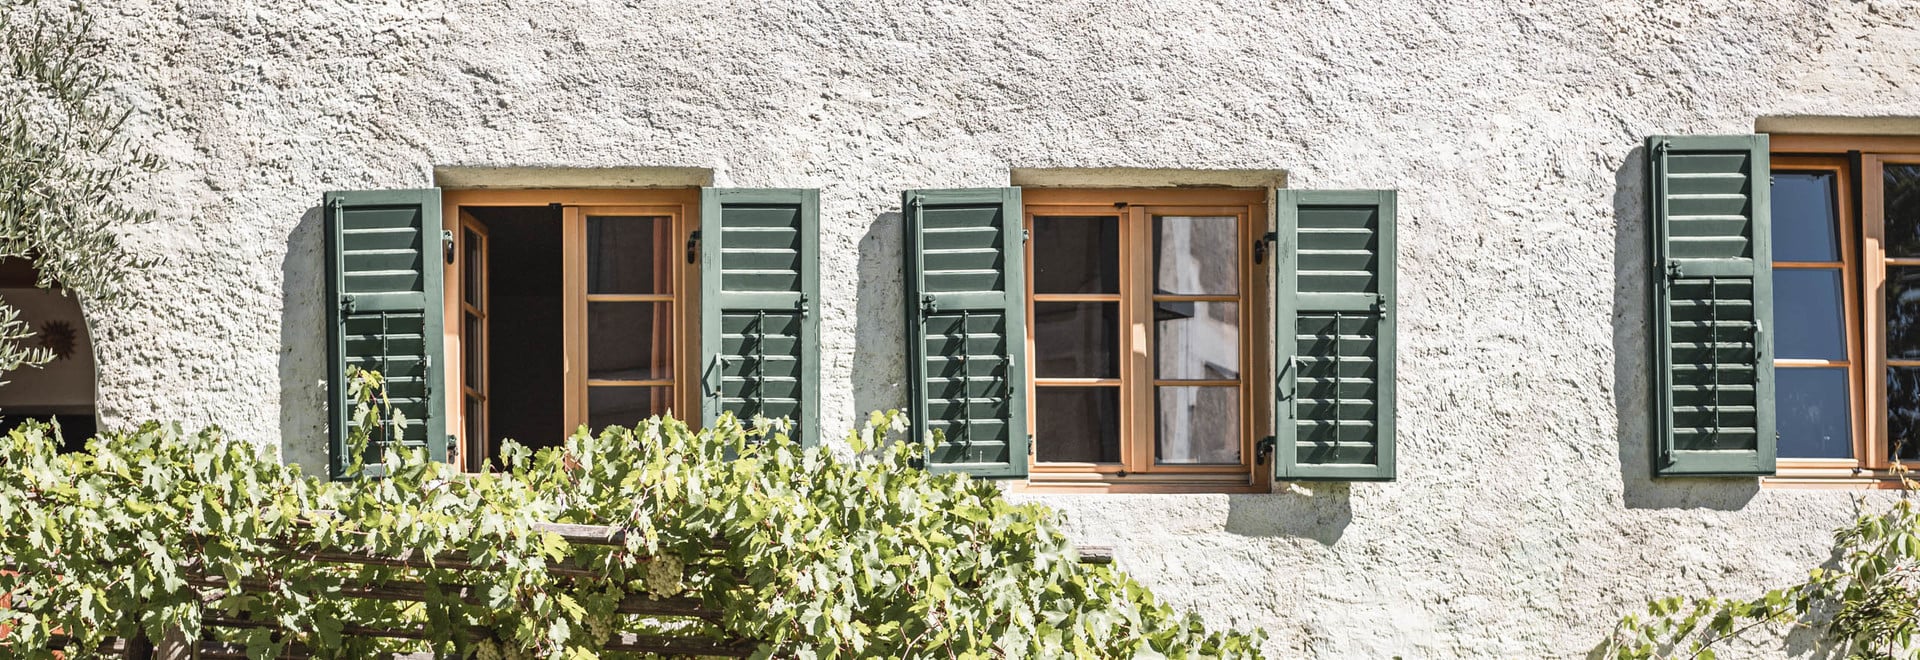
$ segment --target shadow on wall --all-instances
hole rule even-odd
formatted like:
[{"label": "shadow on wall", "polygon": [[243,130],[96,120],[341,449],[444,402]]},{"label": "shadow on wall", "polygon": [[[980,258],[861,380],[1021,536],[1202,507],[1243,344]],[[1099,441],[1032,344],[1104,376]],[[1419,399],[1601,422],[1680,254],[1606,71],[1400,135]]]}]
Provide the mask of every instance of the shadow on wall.
[{"label": "shadow on wall", "polygon": [[1759,490],[1758,480],[1750,478],[1653,479],[1651,453],[1655,411],[1652,397],[1650,365],[1650,285],[1656,283],[1650,279],[1646,203],[1646,156],[1644,146],[1630,150],[1617,172],[1614,205],[1616,225],[1613,343],[1616,364],[1614,377],[1620,459],[1624,504],[1629,508],[1703,508],[1734,511],[1743,508]]},{"label": "shadow on wall", "polygon": [[1335,546],[1352,520],[1350,484],[1341,483],[1298,484],[1299,492],[1282,491],[1270,494],[1237,494],[1228,496],[1228,515],[1225,528],[1229,533],[1253,537],[1278,537],[1311,539],[1327,547]]},{"label": "shadow on wall", "polygon": [[[874,410],[903,409],[907,402],[904,350],[905,338],[903,296],[902,218],[899,212],[886,212],[877,216],[860,241],[857,278],[855,346],[851,370],[855,414],[861,415]],[[856,425],[864,423],[864,417],[854,419]]]},{"label": "shadow on wall", "polygon": [[287,249],[282,265],[282,306],[279,355],[281,455],[282,462],[301,465],[306,473],[324,475],[326,471],[325,365],[326,361],[323,300],[324,294],[324,238],[321,208],[316,206],[306,210],[287,236]]}]

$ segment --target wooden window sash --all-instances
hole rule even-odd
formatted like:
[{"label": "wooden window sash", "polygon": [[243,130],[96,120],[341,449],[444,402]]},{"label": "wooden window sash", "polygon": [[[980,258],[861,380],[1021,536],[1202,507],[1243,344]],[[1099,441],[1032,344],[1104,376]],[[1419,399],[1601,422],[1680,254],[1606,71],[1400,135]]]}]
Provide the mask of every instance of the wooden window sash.
[{"label": "wooden window sash", "polygon": [[[1887,473],[1892,467],[1887,419],[1889,405],[1885,373],[1889,367],[1920,366],[1920,360],[1889,359],[1886,332],[1887,312],[1885,302],[1886,271],[1889,267],[1920,265],[1920,258],[1895,258],[1886,256],[1885,233],[1884,167],[1891,164],[1900,165],[1920,164],[1920,154],[1864,153],[1861,157],[1860,173],[1864,260],[1862,294],[1866,311],[1865,336],[1869,360],[1867,374],[1861,379],[1872,394],[1868,399],[1872,407],[1864,411],[1870,421],[1866,468],[1876,473]],[[1896,143],[1899,147],[1920,151],[1920,140]],[[1903,461],[1905,467],[1920,467],[1915,462]]]},{"label": "wooden window sash", "polygon": [[[1032,276],[1026,279],[1029,365],[1034,355],[1033,306],[1036,302],[1119,302],[1119,378],[1029,378],[1030,398],[1041,386],[1110,386],[1120,388],[1120,463],[1039,462],[1036,451],[1028,458],[1031,483],[1021,489],[1040,491],[1062,489],[1075,492],[1170,492],[1192,487],[1204,492],[1263,487],[1266,482],[1253,470],[1255,442],[1265,424],[1263,407],[1254,405],[1254,383],[1260,382],[1265,326],[1247,320],[1264,309],[1262,301],[1267,287],[1264,266],[1252,264],[1251,247],[1266,234],[1266,191],[1228,190],[1160,190],[1142,191],[1041,189],[1024,191],[1023,226],[1031,232],[1036,216],[1114,217],[1119,224],[1119,292],[1110,294],[1035,294]],[[1176,380],[1154,378],[1153,307],[1155,302],[1236,302],[1240,311],[1238,379]],[[1235,465],[1156,465],[1156,386],[1237,387],[1240,401],[1240,463]],[[1151,220],[1154,216],[1230,216],[1236,219],[1237,292],[1233,294],[1155,294],[1153,288]],[[1034,271],[1034,246],[1029,240],[1024,249],[1029,274]],[[1038,423],[1029,418],[1030,434]]]},{"label": "wooden window sash", "polygon": [[[461,340],[446,345],[455,347],[448,354],[461,357],[451,371],[459,372],[461,398],[458,407],[460,411],[451,420],[461,425],[453,432],[457,434],[461,457],[459,464],[462,469],[474,469],[485,464],[490,458],[484,438],[489,435],[490,419],[487,412],[490,402],[490,361],[487,357],[490,349],[490,288],[489,257],[490,239],[485,225],[464,210],[457,214],[460,225],[456,235],[455,252],[459,282],[453,286],[461,312],[457,317],[461,322],[458,332]],[[469,295],[468,287],[475,284],[466,277],[468,263],[463,263],[469,251],[466,242],[471,235],[478,238],[477,294]],[[481,435],[479,439],[468,438],[465,416],[469,397],[477,400],[481,414],[476,423]],[[465,346],[465,321],[468,314],[479,319],[477,346]],[[478,361],[465,359],[468,350],[478,351],[482,357]],[[479,366],[479,374],[468,374],[465,369],[476,362]],[[470,298],[479,304],[469,302]]]},{"label": "wooden window sash", "polygon": [[[588,376],[590,348],[587,304],[594,302],[667,303],[667,316],[655,315],[650,333],[654,356],[666,352],[668,374],[681,374],[687,359],[690,336],[677,330],[685,325],[677,321],[693,314],[680,297],[688,269],[671,265],[680,262],[680,242],[672,238],[687,235],[681,226],[686,206],[677,205],[562,205],[567,235],[563,248],[566,273],[573,276],[566,288],[566,298],[570,303],[566,327],[568,366],[566,373],[569,394],[567,428],[576,428],[590,423],[589,393],[595,387],[664,387],[668,411],[684,417],[683,411],[693,409],[684,400],[689,388],[682,385],[680,378],[660,379],[596,379]],[[587,292],[587,218],[608,216],[665,218],[668,222],[655,224],[653,264],[656,270],[655,276],[668,282],[666,293],[636,294],[593,294]],[[662,271],[669,277],[660,278]]]},{"label": "wooden window sash", "polygon": [[1872,432],[1866,422],[1866,386],[1867,370],[1862,368],[1861,297],[1858,282],[1855,215],[1852,202],[1851,167],[1844,157],[1820,156],[1776,156],[1771,157],[1770,170],[1825,171],[1835,174],[1835,214],[1839,261],[1817,262],[1774,261],[1774,270],[1812,269],[1817,270],[1839,269],[1842,277],[1841,290],[1846,358],[1839,360],[1785,359],[1774,357],[1774,368],[1821,367],[1846,367],[1853,459],[1777,458],[1777,473],[1791,477],[1828,472],[1842,465],[1850,471],[1864,464],[1870,452]]}]

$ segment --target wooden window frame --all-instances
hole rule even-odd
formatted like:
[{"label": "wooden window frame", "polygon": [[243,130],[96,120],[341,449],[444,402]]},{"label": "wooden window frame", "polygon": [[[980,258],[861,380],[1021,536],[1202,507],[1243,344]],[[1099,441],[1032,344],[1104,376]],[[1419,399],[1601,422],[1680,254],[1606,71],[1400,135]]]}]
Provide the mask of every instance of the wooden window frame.
[{"label": "wooden window frame", "polygon": [[[1257,441],[1269,433],[1271,406],[1261,404],[1270,398],[1269,265],[1252,263],[1253,246],[1270,230],[1270,195],[1266,189],[1209,188],[1189,189],[1023,189],[1022,227],[1031,233],[1035,216],[1115,217],[1119,225],[1119,292],[1110,294],[1035,294],[1034,242],[1025,243],[1027,325],[1028,401],[1033,401],[1042,386],[1114,385],[1120,388],[1121,464],[1040,462],[1035,447],[1047,440],[1035,435],[1028,458],[1029,479],[1015,489],[1032,492],[1265,492],[1271,488],[1271,470],[1262,470],[1256,456]],[[1238,293],[1229,295],[1155,294],[1153,288],[1151,218],[1158,215],[1237,216]],[[1240,378],[1230,381],[1171,380],[1155,378],[1153,305],[1166,300],[1236,303],[1239,307]],[[1163,384],[1237,387],[1240,400],[1240,463],[1233,465],[1156,464],[1155,389]],[[1032,373],[1035,364],[1034,307],[1035,302],[1118,302],[1120,375],[1110,379],[1040,378]],[[1038,410],[1028,418],[1028,433],[1036,434]]]},{"label": "wooden window frame", "polygon": [[[445,370],[445,391],[463,393],[467,365],[461,325],[465,239],[460,218],[463,207],[561,207],[563,324],[563,419],[569,431],[587,423],[586,314],[588,300],[636,298],[620,294],[586,294],[586,216],[591,215],[647,215],[671,217],[670,242],[659,250],[672,264],[672,293],[639,295],[671,303],[672,326],[676,332],[672,349],[672,377],[657,384],[674,387],[670,406],[675,416],[697,426],[700,407],[698,386],[700,301],[699,265],[684,258],[682,248],[700,225],[700,190],[696,188],[651,188],[643,189],[496,189],[448,190],[443,192],[443,226],[454,235],[453,258],[445,261],[445,346],[452,368]],[[477,450],[484,461],[486,443],[473,443],[467,438],[464,399],[460,405],[448,405],[448,432],[456,434],[462,457]]]},{"label": "wooden window frame", "polygon": [[[1771,169],[1809,170],[1828,169],[1839,173],[1837,199],[1843,270],[1843,291],[1849,360],[1844,364],[1815,360],[1774,360],[1777,366],[1848,366],[1854,453],[1853,459],[1818,459],[1779,457],[1776,476],[1763,478],[1765,486],[1777,488],[1902,488],[1889,456],[1887,438],[1886,342],[1885,275],[1889,265],[1920,265],[1920,258],[1888,259],[1884,251],[1884,212],[1881,167],[1886,164],[1920,164],[1920,136],[1810,135],[1770,135]],[[1775,262],[1775,268],[1812,268],[1821,266],[1796,262]],[[1903,468],[1920,468],[1920,462],[1905,461]],[[1860,190],[1857,209],[1852,190]],[[1850,160],[1858,155],[1858,169]],[[1918,365],[1920,361],[1892,361]]]},{"label": "wooden window frame", "polygon": [[[458,224],[453,272],[460,281],[447,283],[447,296],[460,311],[454,316],[460,327],[446,333],[448,337],[459,336],[456,350],[460,359],[457,368],[462,371],[457,391],[460,395],[458,404],[448,406],[460,410],[453,417],[453,422],[463,425],[452,431],[462,440],[454,445],[460,448],[460,468],[469,471],[479,470],[489,458],[484,442],[476,449],[463,443],[468,430],[477,427],[466,419],[467,406],[469,398],[478,400],[481,410],[486,410],[491,392],[489,378],[490,361],[479,360],[479,374],[466,373],[467,368],[475,362],[468,359],[465,351],[467,315],[478,318],[477,347],[484,355],[490,344],[490,277],[486,274],[489,267],[487,248],[492,244],[486,225],[463,210],[458,213]],[[470,264],[464,262],[468,253],[470,235],[478,237],[480,250],[476,251],[480,276],[478,286],[467,277]],[[476,423],[482,437],[488,436],[488,418],[484,413]],[[478,288],[478,295],[468,296],[471,288]]]}]

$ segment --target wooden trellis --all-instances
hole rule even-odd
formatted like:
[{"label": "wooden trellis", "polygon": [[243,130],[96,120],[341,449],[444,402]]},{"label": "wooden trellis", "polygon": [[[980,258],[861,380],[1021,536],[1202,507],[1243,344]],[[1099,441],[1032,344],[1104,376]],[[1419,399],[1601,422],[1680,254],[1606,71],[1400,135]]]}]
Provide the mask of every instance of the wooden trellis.
[{"label": "wooden trellis", "polygon": [[[647,653],[666,656],[748,657],[758,648],[759,641],[740,638],[717,640],[704,636],[645,635],[615,632],[602,647],[604,651]],[[246,658],[245,645],[215,640],[150,640],[143,637],[129,639],[111,638],[100,651],[135,660],[184,660],[188,658]],[[314,563],[473,571],[491,570],[453,552],[430,557],[412,551],[394,555],[289,548],[285,551],[297,559]],[[617,606],[616,613],[710,622],[718,620],[721,613],[704,607],[699,599],[687,597],[653,598],[643,594],[629,594]],[[430,588],[423,582],[392,578],[369,585],[342,585],[339,596],[389,602],[426,602]],[[546,523],[534,525],[534,531],[556,534],[575,546],[616,547],[625,546],[625,530],[608,526]],[[348,622],[341,627],[344,636],[429,640],[434,632],[422,626],[392,627],[358,625]],[[202,625],[211,628],[285,630],[273,622],[231,617],[213,608],[202,612]],[[1078,548],[1081,563],[1104,564],[1113,562],[1113,549],[1105,546],[1082,546]],[[230,587],[221,576],[200,574],[188,578],[195,587],[216,592]],[[598,573],[571,564],[548,565],[547,570],[556,575],[572,577],[598,577]],[[481,596],[469,587],[442,587],[443,592],[468,602],[478,602]],[[297,660],[310,657],[312,650],[295,644],[279,657]],[[249,590],[268,589],[272,584],[263,580],[243,582],[242,587]],[[432,658],[432,654],[395,654],[394,659]],[[56,636],[55,647],[63,647],[70,641]],[[476,630],[475,635],[485,635],[488,631]],[[0,638],[0,650],[7,645]]]}]

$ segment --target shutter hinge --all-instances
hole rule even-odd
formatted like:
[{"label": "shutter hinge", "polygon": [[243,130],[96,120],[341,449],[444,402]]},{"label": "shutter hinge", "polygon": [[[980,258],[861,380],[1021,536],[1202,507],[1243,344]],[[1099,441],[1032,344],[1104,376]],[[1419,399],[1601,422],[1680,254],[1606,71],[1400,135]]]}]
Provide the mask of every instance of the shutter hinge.
[{"label": "shutter hinge", "polygon": [[1387,296],[1383,293],[1375,293],[1374,311],[1384,315],[1388,310],[1389,306]]},{"label": "shutter hinge", "polygon": [[455,261],[455,250],[454,235],[452,231],[443,229],[441,235],[443,246],[444,259],[447,264],[453,264]]},{"label": "shutter hinge", "polygon": [[908,203],[909,208],[916,211],[922,208],[923,204],[923,197],[915,196],[910,199]]},{"label": "shutter hinge", "polygon": [[796,304],[796,308],[802,318],[807,317],[810,313],[810,299],[809,295],[805,293],[800,293]]},{"label": "shutter hinge", "polygon": [[696,262],[698,257],[698,249],[702,236],[702,231],[696,230],[689,233],[686,245],[686,263],[691,264]]},{"label": "shutter hinge", "polygon": [[923,294],[921,301],[921,308],[923,318],[939,312],[938,302],[935,296],[931,294]]},{"label": "shutter hinge", "polygon": [[1031,238],[1031,230],[1026,229],[1022,229],[1022,240],[1023,244],[1029,242]]},{"label": "shutter hinge", "polygon": [[340,299],[340,309],[344,315],[351,315],[356,311],[357,307],[356,297],[351,294],[343,294]]},{"label": "shutter hinge", "polygon": [[1665,284],[1670,286],[1675,281],[1684,277],[1684,271],[1681,265],[1676,261],[1669,260],[1666,266],[1665,272],[1666,276],[1665,280]]},{"label": "shutter hinge", "polygon": [[1263,264],[1269,250],[1269,244],[1277,242],[1277,232],[1267,232],[1265,235],[1255,241],[1253,248],[1253,259],[1255,264]]},{"label": "shutter hinge", "polygon": [[1255,447],[1256,453],[1256,465],[1265,465],[1277,446],[1277,441],[1275,436],[1266,436],[1257,442]]}]

